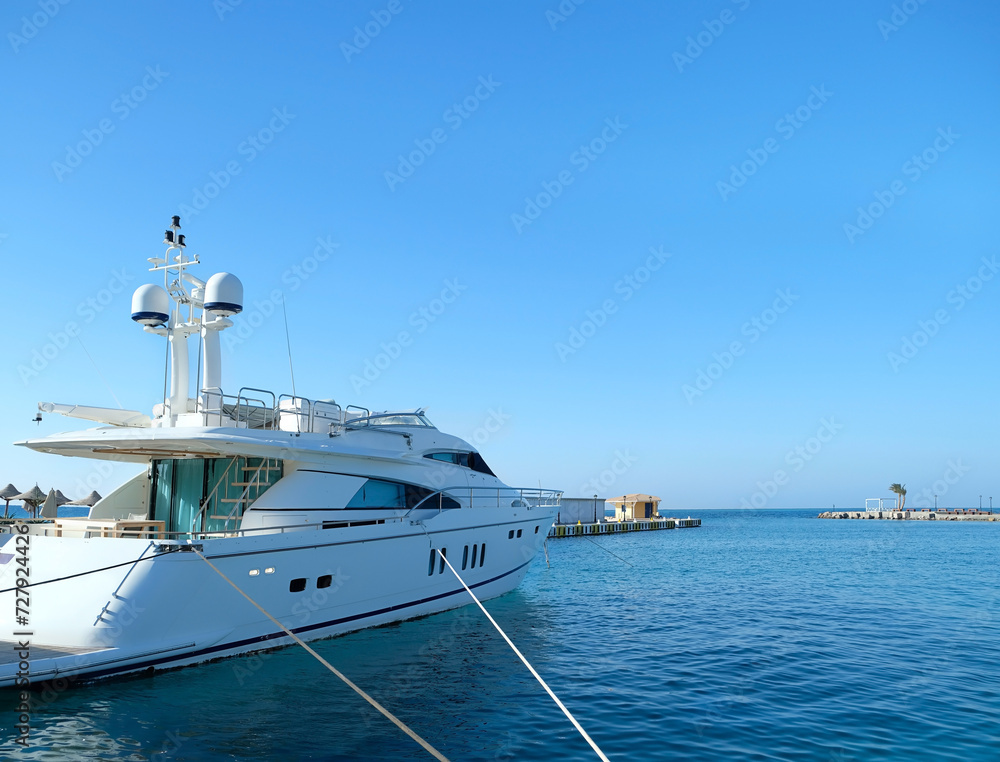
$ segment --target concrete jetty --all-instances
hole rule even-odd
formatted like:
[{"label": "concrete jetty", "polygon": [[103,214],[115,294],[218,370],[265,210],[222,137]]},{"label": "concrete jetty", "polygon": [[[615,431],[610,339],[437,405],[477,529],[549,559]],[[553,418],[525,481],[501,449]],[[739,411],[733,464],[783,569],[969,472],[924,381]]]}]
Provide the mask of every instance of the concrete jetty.
[{"label": "concrete jetty", "polygon": [[818,514],[818,518],[829,519],[844,519],[921,520],[966,521],[1000,521],[1000,515],[974,509],[938,510],[923,509],[921,510],[856,511],[829,511]]},{"label": "concrete jetty", "polygon": [[661,518],[647,520],[615,521],[569,524],[554,524],[547,537],[561,537],[582,536],[668,529],[701,527],[701,519],[690,518],[685,519]]}]

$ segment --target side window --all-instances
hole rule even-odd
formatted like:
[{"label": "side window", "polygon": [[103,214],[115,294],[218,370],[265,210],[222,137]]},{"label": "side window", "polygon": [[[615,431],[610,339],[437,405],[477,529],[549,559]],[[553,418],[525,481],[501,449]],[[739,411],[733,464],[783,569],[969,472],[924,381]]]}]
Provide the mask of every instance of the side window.
[{"label": "side window", "polygon": [[446,564],[445,559],[447,552],[446,548],[442,548],[439,555],[440,561],[439,574],[443,573],[445,569]]},{"label": "side window", "polygon": [[[347,504],[344,508],[365,509],[412,509],[434,493],[431,489],[419,486],[374,479],[368,479]],[[443,508],[461,507],[450,498],[443,498]],[[437,502],[433,499],[428,502],[427,507],[437,507]]]},{"label": "side window", "polygon": [[468,562],[469,558],[469,545],[465,545],[463,553],[462,568],[463,572],[467,567]]}]

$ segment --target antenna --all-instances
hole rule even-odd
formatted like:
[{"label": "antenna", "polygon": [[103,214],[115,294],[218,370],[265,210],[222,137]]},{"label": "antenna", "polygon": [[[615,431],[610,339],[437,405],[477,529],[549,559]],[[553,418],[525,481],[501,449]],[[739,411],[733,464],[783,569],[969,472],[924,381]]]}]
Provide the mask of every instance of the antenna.
[{"label": "antenna", "polygon": [[282,304],[286,337],[286,345],[288,353],[289,364],[293,396],[297,396],[296,393],[291,351],[285,298],[282,298]]}]

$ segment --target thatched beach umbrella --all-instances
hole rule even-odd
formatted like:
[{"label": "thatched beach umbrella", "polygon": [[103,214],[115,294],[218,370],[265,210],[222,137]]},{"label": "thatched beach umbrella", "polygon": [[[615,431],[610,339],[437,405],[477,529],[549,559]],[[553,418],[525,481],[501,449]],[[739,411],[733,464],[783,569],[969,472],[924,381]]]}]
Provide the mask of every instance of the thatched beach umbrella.
[{"label": "thatched beach umbrella", "polygon": [[2,490],[0,490],[0,498],[5,499],[5,507],[4,518],[9,518],[9,503],[20,491],[10,483]]},{"label": "thatched beach umbrella", "polygon": [[30,509],[30,514],[34,517],[37,506],[45,500],[46,496],[39,488],[36,484],[31,490],[14,496],[10,499],[15,500],[22,501],[27,509]]},{"label": "thatched beach umbrella", "polygon": [[88,496],[67,502],[66,505],[77,506],[84,506],[91,507],[102,499],[102,496],[96,491],[92,491]]},{"label": "thatched beach umbrella", "polygon": [[56,489],[55,494],[56,506],[61,506],[70,503],[70,499],[61,492],[61,490]]}]

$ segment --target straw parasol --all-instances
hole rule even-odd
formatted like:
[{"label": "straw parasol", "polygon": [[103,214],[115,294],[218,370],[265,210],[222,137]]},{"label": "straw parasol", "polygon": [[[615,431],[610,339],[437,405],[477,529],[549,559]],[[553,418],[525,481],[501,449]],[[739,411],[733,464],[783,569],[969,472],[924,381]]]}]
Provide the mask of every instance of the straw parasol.
[{"label": "straw parasol", "polygon": [[78,506],[84,506],[91,507],[102,499],[102,497],[97,491],[93,491],[87,496],[76,500],[68,501],[65,505]]},{"label": "straw parasol", "polygon": [[61,490],[56,489],[55,494],[56,506],[61,506],[70,503],[70,499],[61,492]]},{"label": "straw parasol", "polygon": [[15,500],[22,501],[33,517],[38,505],[45,501],[46,495],[39,488],[36,484],[32,489],[26,492],[13,496],[10,500]]},{"label": "straw parasol", "polygon": [[2,490],[0,490],[0,498],[5,499],[5,507],[4,518],[8,518],[9,514],[9,503],[20,491],[10,483]]}]

